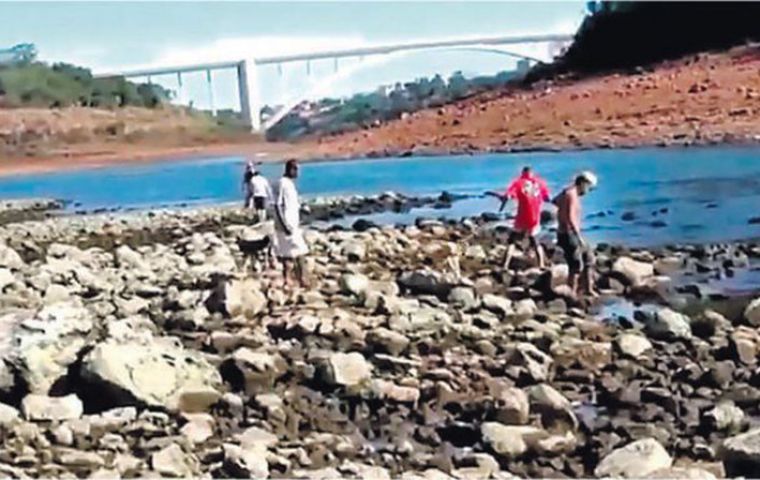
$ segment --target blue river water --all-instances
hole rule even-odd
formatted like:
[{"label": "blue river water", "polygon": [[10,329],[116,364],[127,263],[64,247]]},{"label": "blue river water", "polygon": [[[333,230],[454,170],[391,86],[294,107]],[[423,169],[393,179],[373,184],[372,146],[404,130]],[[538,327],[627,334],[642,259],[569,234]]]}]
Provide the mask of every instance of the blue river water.
[{"label": "blue river water", "polygon": [[[621,242],[637,245],[733,240],[760,236],[760,224],[748,222],[750,218],[760,216],[760,147],[711,147],[706,148],[607,150],[553,153],[489,154],[461,156],[402,158],[312,163],[303,165],[298,183],[302,195],[374,194],[392,190],[412,195],[438,194],[442,191],[478,195],[486,190],[501,190],[523,165],[530,165],[546,179],[552,191],[558,191],[579,171],[588,169],[598,173],[600,186],[584,199],[585,227],[591,240]],[[184,160],[129,166],[0,178],[0,198],[49,197],[67,200],[71,210],[154,208],[239,201],[241,196],[242,157]],[[383,223],[408,222],[419,216],[458,218],[497,210],[498,202],[489,196],[458,201],[449,209],[417,209],[405,214],[386,213],[374,216],[373,220]],[[278,164],[263,165],[263,173],[274,181],[280,174],[282,166]],[[623,221],[624,212],[635,219]]]}]

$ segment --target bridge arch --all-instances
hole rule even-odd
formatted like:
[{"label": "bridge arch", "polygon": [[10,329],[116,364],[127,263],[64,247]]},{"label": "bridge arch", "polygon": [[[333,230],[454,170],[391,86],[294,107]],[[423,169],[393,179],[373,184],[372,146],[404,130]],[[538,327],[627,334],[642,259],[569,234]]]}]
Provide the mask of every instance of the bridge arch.
[{"label": "bridge arch", "polygon": [[483,45],[473,46],[455,46],[433,47],[395,51],[372,59],[378,61],[366,60],[338,71],[318,82],[305,92],[289,98],[281,108],[271,117],[261,123],[261,130],[265,132],[276,125],[305,100],[321,95],[327,95],[326,91],[337,81],[354,74],[369,67],[375,67],[402,57],[422,52],[469,51],[502,55],[531,61],[537,63],[544,63],[544,60],[491,46]]}]

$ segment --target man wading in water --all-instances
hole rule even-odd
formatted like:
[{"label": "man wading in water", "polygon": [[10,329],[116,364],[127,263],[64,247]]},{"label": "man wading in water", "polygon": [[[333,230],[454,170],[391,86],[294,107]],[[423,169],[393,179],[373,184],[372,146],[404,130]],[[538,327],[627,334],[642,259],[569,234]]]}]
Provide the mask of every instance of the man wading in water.
[{"label": "man wading in water", "polygon": [[288,160],[285,165],[285,171],[283,176],[279,181],[276,200],[274,205],[275,219],[275,250],[283,265],[284,283],[287,287],[290,283],[291,264],[300,285],[306,288],[305,273],[305,256],[308,252],[308,248],[305,242],[300,226],[300,204],[294,180],[298,177],[299,166],[295,160]]},{"label": "man wading in water", "polygon": [[574,184],[565,188],[552,202],[558,207],[558,245],[562,248],[569,272],[568,282],[574,296],[578,297],[579,281],[579,275],[583,274],[584,289],[588,295],[596,296],[593,281],[593,252],[581,235],[581,197],[597,186],[597,176],[587,171],[576,176]]}]

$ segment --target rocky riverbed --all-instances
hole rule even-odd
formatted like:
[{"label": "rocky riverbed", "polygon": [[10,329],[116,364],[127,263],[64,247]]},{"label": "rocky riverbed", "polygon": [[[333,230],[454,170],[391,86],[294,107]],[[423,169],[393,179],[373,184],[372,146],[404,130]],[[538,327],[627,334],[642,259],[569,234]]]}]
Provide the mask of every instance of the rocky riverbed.
[{"label": "rocky riverbed", "polygon": [[[447,224],[429,220],[404,228],[357,225],[358,230],[308,231],[311,289],[284,291],[278,272],[246,272],[235,241],[263,234],[244,216],[208,209],[115,216],[67,217],[0,226],[0,436],[0,471],[5,476],[101,478],[163,476],[329,478],[344,477],[426,479],[450,478],[585,477],[711,478],[755,474],[760,470],[760,369],[760,300],[736,299],[730,310],[711,306],[715,298],[695,278],[729,276],[751,267],[760,254],[760,243],[639,249],[603,245],[597,246],[598,285],[607,297],[649,302],[651,307],[612,322],[599,321],[589,301],[569,298],[560,254],[548,245],[553,267],[540,271],[519,255],[508,273],[501,268],[506,231],[478,219]],[[460,254],[462,277],[457,280],[447,268],[446,258],[452,250]]]}]

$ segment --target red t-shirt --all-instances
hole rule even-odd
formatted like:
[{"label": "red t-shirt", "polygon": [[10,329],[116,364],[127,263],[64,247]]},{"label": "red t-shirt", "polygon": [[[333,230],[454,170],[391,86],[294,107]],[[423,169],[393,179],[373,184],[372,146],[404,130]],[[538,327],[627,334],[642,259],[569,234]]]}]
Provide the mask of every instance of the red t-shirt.
[{"label": "red t-shirt", "polygon": [[540,215],[542,203],[550,200],[550,194],[545,181],[536,175],[531,174],[529,175],[522,175],[513,181],[509,186],[506,192],[507,197],[517,199],[518,205],[517,215],[514,224],[514,228],[523,231],[529,231],[536,227],[540,222]]}]

